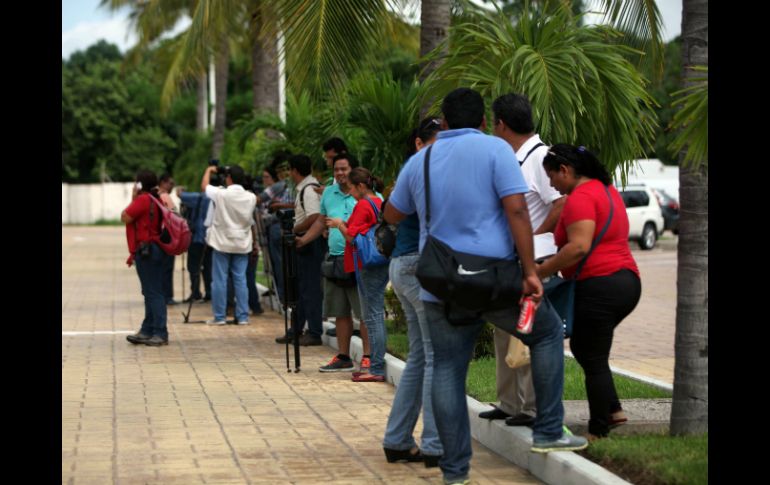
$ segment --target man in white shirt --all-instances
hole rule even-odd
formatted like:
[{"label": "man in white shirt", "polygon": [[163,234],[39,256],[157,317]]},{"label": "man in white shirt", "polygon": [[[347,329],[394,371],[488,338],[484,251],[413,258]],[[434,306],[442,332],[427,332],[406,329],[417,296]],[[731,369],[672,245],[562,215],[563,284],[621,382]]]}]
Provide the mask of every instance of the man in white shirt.
[{"label": "man in white shirt", "polygon": [[[541,141],[539,135],[535,133],[531,106],[526,96],[510,93],[496,99],[492,106],[494,117],[494,134],[509,143],[513,149],[521,167],[522,174],[530,189],[525,196],[534,235],[553,232],[566,199],[552,187],[542,164],[549,147]],[[534,391],[531,372],[531,364],[512,369],[504,362],[511,335],[499,328],[495,328],[495,345],[497,393],[500,405],[493,410],[480,413],[480,417],[488,419],[505,419],[508,426],[532,426],[536,412]]]},{"label": "man in white shirt", "polygon": [[[236,303],[235,317],[239,324],[248,324],[248,292],[245,276],[249,255],[254,249],[257,243],[252,236],[253,213],[256,205],[256,196],[244,189],[245,174],[242,168],[237,165],[221,168],[212,165],[207,168],[202,179],[201,188],[211,200],[215,207],[211,224],[206,233],[206,242],[212,249],[212,307],[214,318],[206,323],[217,325],[225,325],[228,272],[232,277],[234,286]],[[212,172],[224,171],[226,189],[209,184]]]},{"label": "man in white shirt", "polygon": [[[293,340],[293,332],[301,332],[307,320],[308,332],[300,337],[300,345],[307,346],[322,345],[322,306],[321,265],[326,249],[326,241],[322,238],[318,238],[308,244],[296,249],[296,255],[298,282],[297,328],[290,329],[289,334],[277,338],[276,343],[285,343]],[[295,184],[295,212],[293,232],[298,236],[304,235],[320,215],[320,196],[314,189],[320,187],[317,179],[311,175],[312,162],[307,155],[294,155],[289,159],[290,175]]]}]

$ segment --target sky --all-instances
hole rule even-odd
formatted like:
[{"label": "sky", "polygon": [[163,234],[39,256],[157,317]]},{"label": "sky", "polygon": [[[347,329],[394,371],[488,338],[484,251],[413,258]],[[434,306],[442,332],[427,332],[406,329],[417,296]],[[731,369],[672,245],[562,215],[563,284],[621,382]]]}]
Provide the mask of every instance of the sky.
[{"label": "sky", "polygon": [[[136,42],[136,37],[131,30],[128,21],[128,8],[114,13],[105,8],[99,6],[101,0],[62,0],[62,58],[67,59],[73,52],[84,49],[102,39],[115,44],[124,52]],[[655,0],[662,16],[664,25],[663,38],[668,41],[679,35],[681,27],[681,20],[682,0]],[[189,25],[189,19],[184,19],[178,23],[172,35],[182,31]]]}]

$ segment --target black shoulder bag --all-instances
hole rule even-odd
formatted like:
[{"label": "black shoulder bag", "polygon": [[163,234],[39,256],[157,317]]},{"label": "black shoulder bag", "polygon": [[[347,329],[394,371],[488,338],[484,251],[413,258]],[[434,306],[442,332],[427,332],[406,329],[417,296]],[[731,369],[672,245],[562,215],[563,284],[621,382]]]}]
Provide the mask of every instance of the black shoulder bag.
[{"label": "black shoulder bag", "polygon": [[562,320],[565,338],[571,337],[573,329],[574,317],[575,286],[578,277],[589,257],[608,229],[614,213],[614,205],[607,187],[605,185],[605,190],[609,199],[610,211],[606,222],[603,228],[594,240],[588,252],[579,263],[575,273],[570,279],[565,279],[555,275],[543,281],[544,293]]},{"label": "black shoulder bag", "polygon": [[[517,307],[522,291],[522,272],[518,259],[509,260],[486,257],[456,251],[430,234],[430,197],[429,162],[433,144],[426,151],[424,163],[425,195],[426,214],[425,219],[427,238],[419,258],[416,275],[422,287],[445,303],[448,309],[450,304],[459,306],[464,310],[478,314],[486,311]],[[475,323],[475,320],[455,321],[449,321],[456,325]]]}]

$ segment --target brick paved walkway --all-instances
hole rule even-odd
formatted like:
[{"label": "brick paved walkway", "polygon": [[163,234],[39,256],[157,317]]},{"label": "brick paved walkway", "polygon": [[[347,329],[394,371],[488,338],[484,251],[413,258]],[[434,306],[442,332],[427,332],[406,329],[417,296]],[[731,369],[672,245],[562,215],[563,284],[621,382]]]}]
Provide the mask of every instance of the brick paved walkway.
[{"label": "brick paved walkway", "polygon": [[[144,314],[136,270],[125,268],[126,250],[123,227],[63,227],[62,232],[62,483],[183,483],[334,483],[338,484],[385,483],[441,483],[441,471],[416,464],[387,464],[380,445],[394,390],[391,385],[349,382],[350,374],[321,374],[315,369],[334,354],[329,347],[303,348],[303,372],[287,375],[283,347],[272,342],[284,328],[279,317],[253,317],[250,327],[182,325],[181,307],[169,307],[170,346],[157,348],[130,345],[124,336],[137,330]],[[478,484],[540,483],[535,478],[475,442],[471,478]],[[205,305],[194,305],[191,319],[210,318],[210,308]],[[181,298],[179,257],[175,273],[176,298]]]},{"label": "brick paved walkway", "polygon": [[639,374],[673,384],[676,305],[676,284],[677,256],[676,249],[658,247],[649,251],[635,250],[632,242],[633,256],[637,261],[642,277],[642,294],[641,299],[635,310],[616,328],[610,360],[610,365]]}]

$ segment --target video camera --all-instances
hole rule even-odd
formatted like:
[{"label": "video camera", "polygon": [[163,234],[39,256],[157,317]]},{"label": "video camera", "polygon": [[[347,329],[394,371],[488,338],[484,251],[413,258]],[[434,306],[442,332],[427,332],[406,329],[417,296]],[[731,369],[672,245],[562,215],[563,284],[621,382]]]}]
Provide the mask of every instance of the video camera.
[{"label": "video camera", "polygon": [[211,175],[209,182],[213,186],[220,187],[225,185],[225,179],[229,172],[229,166],[221,167],[219,165],[219,159],[211,159],[208,163],[209,166],[213,166],[217,167],[216,172]]},{"label": "video camera", "polygon": [[294,221],[295,213],[294,209],[279,209],[275,213],[281,225],[282,230],[285,232],[289,232],[293,233]]}]

